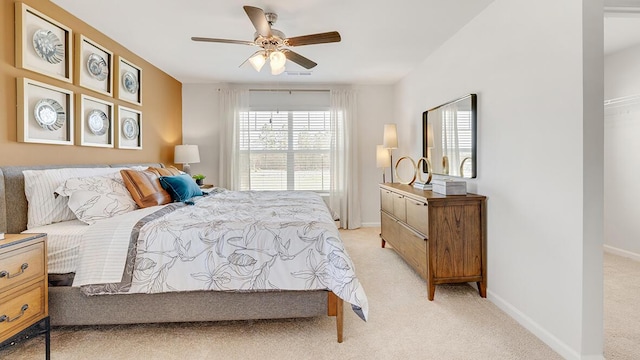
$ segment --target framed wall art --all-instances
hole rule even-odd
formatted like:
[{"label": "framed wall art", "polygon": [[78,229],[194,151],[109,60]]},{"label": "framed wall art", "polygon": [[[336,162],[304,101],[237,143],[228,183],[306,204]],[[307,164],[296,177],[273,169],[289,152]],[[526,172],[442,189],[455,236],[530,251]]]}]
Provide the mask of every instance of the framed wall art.
[{"label": "framed wall art", "polygon": [[114,148],[114,106],[112,103],[82,94],[77,94],[77,103],[79,104],[77,132],[77,143],[83,146],[105,147],[110,148]]},{"label": "framed wall art", "polygon": [[72,30],[60,23],[21,2],[15,2],[15,42],[16,66],[25,69],[40,73],[66,82],[72,83]]},{"label": "framed wall art", "polygon": [[60,88],[26,78],[17,78],[18,100],[18,112],[17,136],[19,142],[70,145],[74,144],[73,92],[69,90]]},{"label": "framed wall art", "polygon": [[76,66],[74,75],[78,85],[97,92],[110,96],[113,94],[113,53],[95,42],[82,35],[76,37]]},{"label": "framed wall art", "polygon": [[117,136],[116,135],[117,143],[117,147],[120,149],[142,149],[142,115],[141,111],[136,110],[121,106],[118,106],[118,112],[117,117],[118,121]]},{"label": "framed wall art", "polygon": [[142,99],[141,95],[142,85],[141,87],[142,72],[141,68],[121,57],[118,57],[117,66],[118,79],[117,94],[118,98],[125,101],[138,105],[142,105]]}]

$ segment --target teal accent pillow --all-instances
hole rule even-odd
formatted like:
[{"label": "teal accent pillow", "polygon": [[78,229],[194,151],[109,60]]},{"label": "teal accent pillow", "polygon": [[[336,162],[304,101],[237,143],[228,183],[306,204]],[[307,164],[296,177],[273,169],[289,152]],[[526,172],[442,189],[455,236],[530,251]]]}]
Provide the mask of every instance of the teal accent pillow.
[{"label": "teal accent pillow", "polygon": [[161,186],[170,194],[173,201],[182,202],[189,204],[193,204],[191,199],[196,196],[203,196],[203,193],[193,179],[188,174],[180,174],[182,175],[170,176],[163,176],[159,177]]}]

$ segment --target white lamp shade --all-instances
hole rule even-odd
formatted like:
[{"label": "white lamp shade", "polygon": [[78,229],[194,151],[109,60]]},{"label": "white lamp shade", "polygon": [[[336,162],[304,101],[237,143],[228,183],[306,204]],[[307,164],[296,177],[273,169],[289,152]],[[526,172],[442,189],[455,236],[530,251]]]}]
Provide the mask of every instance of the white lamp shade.
[{"label": "white lamp shade", "polygon": [[181,164],[195,163],[199,163],[200,161],[198,146],[196,145],[177,145],[175,148],[174,159],[174,163]]},{"label": "white lamp shade", "polygon": [[383,143],[383,147],[389,149],[397,149],[398,145],[397,134],[397,129],[396,124],[385,124],[384,127]]},{"label": "white lamp shade", "polygon": [[266,56],[263,52],[259,52],[252,56],[249,60],[249,61],[252,66],[256,71],[260,72],[262,67],[263,67],[266,62]]},{"label": "white lamp shade", "polygon": [[390,155],[388,149],[385,149],[383,145],[377,145],[376,150],[376,163],[377,168],[384,168],[389,167],[391,166],[391,162]]},{"label": "white lamp shade", "polygon": [[282,52],[278,51],[273,51],[270,55],[270,61],[271,71],[273,75],[277,75],[283,72],[285,68],[286,58],[286,57]]},{"label": "white lamp shade", "polygon": [[274,75],[278,75],[284,72],[285,71],[285,67],[283,66],[279,68],[271,68],[271,74]]}]

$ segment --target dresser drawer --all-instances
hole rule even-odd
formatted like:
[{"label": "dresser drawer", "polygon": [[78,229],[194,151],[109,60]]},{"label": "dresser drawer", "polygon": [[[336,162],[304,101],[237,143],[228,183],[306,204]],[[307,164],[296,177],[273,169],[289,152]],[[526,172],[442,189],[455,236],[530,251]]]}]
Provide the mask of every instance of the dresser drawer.
[{"label": "dresser drawer", "polygon": [[380,193],[381,209],[386,212],[392,214],[393,212],[393,194],[391,191],[384,189],[380,189]]},{"label": "dresser drawer", "polygon": [[0,320],[4,319],[0,324],[0,342],[1,342],[16,334],[31,324],[41,319],[46,316],[45,299],[45,284],[44,279],[32,283],[21,286],[4,294],[0,298]]},{"label": "dresser drawer", "polygon": [[428,205],[426,202],[406,197],[406,220],[407,224],[428,238]]},{"label": "dresser drawer", "polygon": [[44,242],[37,242],[29,245],[15,248],[13,246],[10,251],[5,251],[0,254],[0,293],[16,286],[30,281],[36,278],[43,277],[45,269]]},{"label": "dresser drawer", "polygon": [[382,238],[389,243],[402,257],[422,278],[427,279],[427,241],[408,228],[402,223],[397,221],[384,213],[381,213],[381,224]]},{"label": "dresser drawer", "polygon": [[393,197],[393,215],[401,221],[406,221],[406,211],[405,198],[403,195],[396,193],[392,193]]}]

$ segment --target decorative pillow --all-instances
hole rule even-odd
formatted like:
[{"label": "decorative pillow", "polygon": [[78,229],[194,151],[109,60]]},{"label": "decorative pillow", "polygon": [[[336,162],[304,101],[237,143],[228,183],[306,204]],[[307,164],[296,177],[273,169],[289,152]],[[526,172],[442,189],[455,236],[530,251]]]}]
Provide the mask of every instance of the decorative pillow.
[{"label": "decorative pillow", "polygon": [[166,204],[172,201],[171,195],[165,190],[162,187],[159,180],[159,176],[156,172],[149,170],[142,171],[130,170],[120,170],[123,181],[131,196],[137,205],[142,208]]},{"label": "decorative pillow", "polygon": [[159,176],[174,176],[184,174],[183,172],[172,166],[164,168],[149,167],[148,170],[152,172],[153,172]]},{"label": "decorative pillow", "polygon": [[135,210],[137,208],[136,204],[133,200],[118,173],[112,175],[92,177],[71,178],[67,180],[55,190],[56,194],[69,197],[68,206],[78,219],[88,224],[92,224],[99,220],[108,218]]},{"label": "decorative pillow", "polygon": [[182,175],[170,176],[161,176],[159,179],[163,188],[168,191],[174,201],[187,202],[195,196],[203,196],[203,193],[193,179],[187,174],[180,174]]},{"label": "decorative pillow", "polygon": [[24,170],[25,195],[28,202],[28,218],[27,229],[47,225],[58,222],[77,219],[68,206],[68,197],[54,197],[54,191],[69,178],[79,177],[96,176],[118,172],[120,169],[106,168],[69,168],[38,170]]}]

